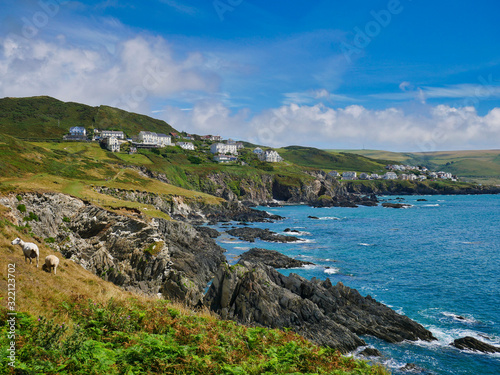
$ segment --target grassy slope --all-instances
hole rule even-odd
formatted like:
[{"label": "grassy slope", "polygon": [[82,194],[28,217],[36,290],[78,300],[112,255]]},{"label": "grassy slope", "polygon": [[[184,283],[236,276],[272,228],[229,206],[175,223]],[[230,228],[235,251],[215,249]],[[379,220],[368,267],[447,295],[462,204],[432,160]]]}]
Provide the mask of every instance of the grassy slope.
[{"label": "grassy slope", "polygon": [[290,146],[278,150],[281,156],[290,161],[298,165],[317,168],[325,170],[336,170],[340,172],[345,171],[370,172],[379,172],[384,170],[384,166],[390,161],[384,160],[377,160],[363,156],[355,155],[351,153],[337,152],[328,152],[310,147],[294,146]]},{"label": "grassy slope", "polygon": [[[396,153],[384,151],[372,150],[343,150],[341,151],[367,156],[373,158],[389,158],[397,161],[401,163],[418,164],[422,164],[436,170],[442,170],[479,182],[493,184],[500,184],[500,150],[441,151],[439,152],[417,153]],[[327,150],[330,152],[337,152],[340,150]]]},{"label": "grassy slope", "polygon": [[[8,366],[7,350],[11,341],[7,336],[7,298],[1,298],[0,311],[0,374],[29,373],[58,374],[219,374],[306,373],[329,374],[387,374],[384,370],[342,356],[331,350],[318,347],[289,332],[259,328],[247,328],[228,321],[222,321],[207,312],[193,312],[178,304],[137,295],[123,291],[114,285],[101,279],[54,252],[39,238],[32,236],[27,228],[14,225],[7,208],[0,206],[0,263],[4,265],[0,270],[0,290],[5,291],[15,283],[16,320],[16,372]],[[55,276],[24,262],[20,247],[11,245],[11,239],[20,237],[38,244],[42,262],[46,255],[55,254],[61,261]],[[7,264],[15,264],[14,277],[7,274]]]},{"label": "grassy slope", "polygon": [[[100,205],[104,207],[118,210],[123,207],[139,209],[148,216],[169,218],[165,214],[157,210],[152,206],[135,202],[124,201],[96,192],[92,189],[92,185],[132,190],[137,190],[170,196],[182,196],[189,200],[199,200],[209,204],[218,204],[222,200],[204,193],[196,192],[141,176],[136,170],[123,168],[123,162],[114,154],[102,149],[95,143],[77,143],[73,142],[51,143],[28,143],[9,136],[0,134],[0,189],[4,191],[55,191],[73,195]],[[136,155],[144,157],[150,164],[149,159],[142,155]]]},{"label": "grassy slope", "polygon": [[137,135],[141,129],[169,134],[168,133],[175,130],[166,122],[142,115],[128,112],[107,106],[93,107],[82,104],[69,102],[63,102],[47,96],[26,98],[6,98],[0,99],[0,133],[25,138],[52,139],[61,139],[64,134],[68,133],[70,126],[82,126],[88,129],[93,128],[122,130],[129,136]]}]

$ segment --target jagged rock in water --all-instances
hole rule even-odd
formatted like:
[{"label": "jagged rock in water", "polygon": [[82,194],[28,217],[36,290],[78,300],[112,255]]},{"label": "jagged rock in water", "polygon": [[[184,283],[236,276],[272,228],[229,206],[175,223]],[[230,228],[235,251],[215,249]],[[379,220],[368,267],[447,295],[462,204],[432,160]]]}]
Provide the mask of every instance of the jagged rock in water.
[{"label": "jagged rock in water", "polygon": [[248,251],[242,254],[240,257],[241,260],[253,263],[258,263],[266,265],[275,268],[285,268],[283,269],[291,268],[302,267],[306,265],[313,265],[313,263],[299,260],[291,258],[277,251],[258,248],[253,248]]},{"label": "jagged rock in water", "polygon": [[321,345],[327,345],[338,349],[345,353],[365,344],[357,335],[372,335],[390,342],[400,342],[404,340],[421,340],[430,341],[435,339],[432,334],[419,324],[404,316],[398,314],[386,306],[379,303],[368,296],[363,298],[356,290],[346,287],[340,282],[334,287],[329,280],[322,281],[315,279],[307,280],[295,274],[285,276],[270,267],[254,263],[240,261],[230,269],[226,264],[220,268],[205,298],[205,304],[225,318],[235,320],[245,324],[259,324],[264,326],[281,328],[288,327],[307,338]]},{"label": "jagged rock in water", "polygon": [[310,300],[304,299],[291,291],[277,284],[275,278],[280,276],[272,268],[251,263],[242,262],[230,268],[226,265],[221,267],[213,281],[205,299],[206,305],[220,314],[223,319],[231,319],[246,324],[256,324],[267,327],[276,328],[289,328],[316,343],[336,348],[345,353],[353,350],[360,345],[364,345],[364,341],[348,330],[330,319]]},{"label": "jagged rock in water", "polygon": [[386,208],[404,208],[412,206],[408,204],[396,203],[391,203],[386,202],[382,203],[382,206]]},{"label": "jagged rock in water", "polygon": [[449,344],[461,350],[470,350],[477,351],[485,353],[500,353],[500,347],[498,347],[488,344],[467,335],[466,337],[454,340],[454,342]]},{"label": "jagged rock in water", "polygon": [[294,236],[280,235],[267,229],[255,228],[237,228],[225,231],[232,236],[237,237],[241,240],[249,242],[255,242],[255,238],[259,238],[264,241],[273,242],[296,242],[302,240]]}]

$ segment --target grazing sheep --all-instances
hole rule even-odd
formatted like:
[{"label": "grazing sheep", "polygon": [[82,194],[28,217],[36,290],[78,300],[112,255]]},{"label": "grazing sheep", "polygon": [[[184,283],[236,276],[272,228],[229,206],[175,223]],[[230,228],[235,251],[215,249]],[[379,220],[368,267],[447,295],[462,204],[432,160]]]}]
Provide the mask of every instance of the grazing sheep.
[{"label": "grazing sheep", "polygon": [[54,255],[48,255],[45,259],[45,263],[42,267],[42,270],[46,271],[51,272],[52,266],[54,269],[54,276],[56,273],[56,269],[59,263],[59,258]]},{"label": "grazing sheep", "polygon": [[30,265],[32,262],[32,258],[36,258],[36,266],[38,269],[39,259],[39,250],[38,246],[34,243],[29,242],[25,242],[19,238],[17,238],[12,241],[12,245],[16,245],[18,244],[22,247],[25,258],[25,261],[30,260]]}]

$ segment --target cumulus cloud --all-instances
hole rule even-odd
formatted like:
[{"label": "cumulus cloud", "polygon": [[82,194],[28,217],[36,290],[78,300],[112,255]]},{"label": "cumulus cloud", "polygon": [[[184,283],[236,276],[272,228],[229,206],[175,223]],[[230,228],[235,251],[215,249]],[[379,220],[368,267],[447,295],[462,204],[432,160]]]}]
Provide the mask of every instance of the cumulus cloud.
[{"label": "cumulus cloud", "polygon": [[362,147],[403,151],[432,151],[441,150],[498,148],[497,141],[500,137],[500,108],[493,109],[486,116],[480,116],[473,107],[456,108],[444,105],[429,107],[428,112],[424,114],[411,114],[397,108],[390,108],[382,110],[371,110],[359,105],[353,105],[342,108],[333,108],[320,104],[310,106],[293,104],[267,110],[253,116],[243,111],[234,114],[226,107],[220,103],[206,103],[202,106],[196,106],[192,112],[183,112],[170,108],[165,113],[166,118],[181,128],[202,134],[216,133],[247,140],[255,143],[276,147],[297,144],[314,146],[322,148],[358,148]]},{"label": "cumulus cloud", "polygon": [[114,54],[105,49],[78,48],[69,45],[47,42],[43,40],[8,37],[0,40],[0,71],[2,78],[0,85],[0,96],[24,96],[47,95],[65,100],[76,101],[92,105],[109,104],[128,110],[145,112],[149,110],[149,100],[156,98],[168,98],[180,93],[194,91],[217,92],[220,82],[219,76],[204,67],[204,57],[198,53],[192,53],[181,59],[175,58],[170,47],[164,39],[138,37],[118,42]]}]

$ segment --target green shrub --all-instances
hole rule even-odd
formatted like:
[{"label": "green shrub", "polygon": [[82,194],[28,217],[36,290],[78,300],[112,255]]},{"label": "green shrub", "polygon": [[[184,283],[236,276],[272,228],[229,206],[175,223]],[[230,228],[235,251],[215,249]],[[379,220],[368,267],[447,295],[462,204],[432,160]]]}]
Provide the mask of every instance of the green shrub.
[{"label": "green shrub", "polygon": [[23,204],[19,204],[17,207],[17,208],[20,212],[25,213],[26,211],[26,206]]},{"label": "green shrub", "polygon": [[68,223],[72,221],[67,217],[66,216],[62,218],[62,221]]},{"label": "green shrub", "polygon": [[39,217],[34,213],[33,212],[29,212],[29,215],[23,218],[23,221],[38,221],[36,222],[40,221]]}]

